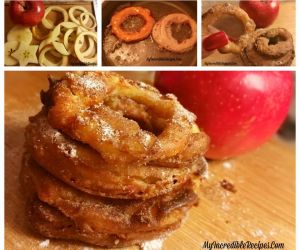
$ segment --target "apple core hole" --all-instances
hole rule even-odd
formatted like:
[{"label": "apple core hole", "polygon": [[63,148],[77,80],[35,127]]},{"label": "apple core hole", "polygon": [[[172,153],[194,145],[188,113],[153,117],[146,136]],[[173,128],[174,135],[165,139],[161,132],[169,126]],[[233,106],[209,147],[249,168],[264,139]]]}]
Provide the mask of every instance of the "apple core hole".
[{"label": "apple core hole", "polygon": [[178,43],[180,43],[187,39],[191,38],[192,34],[192,30],[190,25],[188,22],[184,22],[182,23],[172,23],[171,27],[172,37],[178,41]]}]

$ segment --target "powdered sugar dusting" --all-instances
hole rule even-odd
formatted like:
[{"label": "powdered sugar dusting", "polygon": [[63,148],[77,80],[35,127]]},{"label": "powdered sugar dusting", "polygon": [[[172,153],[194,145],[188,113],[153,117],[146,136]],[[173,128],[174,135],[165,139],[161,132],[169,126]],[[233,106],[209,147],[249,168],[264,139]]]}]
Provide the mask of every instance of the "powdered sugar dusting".
[{"label": "powdered sugar dusting", "polygon": [[185,118],[191,123],[195,122],[196,118],[197,119],[196,115],[184,108],[180,103],[176,102],[176,115],[174,116],[174,120],[178,120],[178,117],[183,117]]},{"label": "powdered sugar dusting", "polygon": [[42,248],[47,248],[49,246],[50,240],[48,239],[45,240],[39,243],[39,247]]},{"label": "powdered sugar dusting", "polygon": [[77,81],[75,82],[88,90],[104,91],[106,90],[106,86],[104,82],[102,81],[100,77],[96,77],[96,75],[87,73],[80,75],[72,73],[67,73],[68,78],[74,81]]},{"label": "powdered sugar dusting", "polygon": [[77,156],[77,152],[76,147],[75,149],[72,145],[63,143],[63,144],[58,145],[58,148],[66,155],[72,158],[76,158]]},{"label": "powdered sugar dusting", "polygon": [[102,139],[103,141],[112,140],[116,135],[116,131],[105,121],[104,120],[100,120],[99,122],[101,127]]},{"label": "powdered sugar dusting", "polygon": [[154,240],[145,242],[141,244],[140,249],[143,250],[161,250],[163,245],[164,239],[156,239]]}]

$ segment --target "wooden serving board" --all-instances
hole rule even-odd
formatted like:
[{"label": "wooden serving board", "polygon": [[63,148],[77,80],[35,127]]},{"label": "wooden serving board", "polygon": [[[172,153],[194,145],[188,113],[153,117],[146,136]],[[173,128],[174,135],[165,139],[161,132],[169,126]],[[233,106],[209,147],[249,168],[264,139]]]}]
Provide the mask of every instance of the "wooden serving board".
[{"label": "wooden serving board", "polygon": [[[95,11],[96,11],[94,8],[93,1],[91,0],[78,1],[74,0],[76,1],[44,1],[45,5],[45,8],[55,5],[59,6],[67,10],[74,6],[82,6],[95,15]],[[11,28],[12,28],[16,25],[12,20],[10,17],[9,10],[9,5],[7,2],[5,5],[5,41],[7,41],[6,39],[7,35]],[[57,15],[55,15],[49,14],[49,19],[55,22]],[[32,45],[39,45],[41,41],[38,41],[33,37]],[[37,64],[29,64],[29,66],[40,66]],[[95,50],[97,49],[96,47]]]},{"label": "wooden serving board", "polygon": [[[208,179],[203,182],[200,192],[200,201],[199,206],[191,209],[188,218],[180,229],[175,232],[165,241],[163,250],[193,250],[202,249],[204,241],[226,242],[239,240],[257,242],[269,242],[273,241],[285,243],[285,249],[291,250],[295,248],[295,146],[282,141],[275,137],[255,151],[227,161],[210,161]],[[47,74],[51,73],[54,77],[63,73],[39,72],[5,72],[5,242],[7,250],[30,249],[66,249],[83,250],[94,249],[93,247],[82,244],[52,240],[48,243],[47,239],[36,234],[29,229],[24,214],[24,198],[19,186],[18,178],[23,150],[24,138],[24,129],[28,122],[28,117],[37,113],[41,108],[39,93],[41,89],[47,89]],[[221,187],[220,182],[226,180],[233,184],[236,190],[234,194]],[[147,78],[145,73],[139,73],[138,77],[143,79]],[[138,249],[133,247],[126,250]]]},{"label": "wooden serving board", "polygon": [[[267,28],[284,28],[288,30],[292,35],[294,39],[294,45],[296,48],[296,39],[295,41],[296,35],[296,5],[294,0],[290,0],[286,1],[280,1],[280,10],[277,18],[274,23]],[[244,65],[239,55],[235,54],[222,54],[216,51],[207,58],[202,59],[202,66],[242,66]],[[205,13],[208,9],[214,5],[219,3],[223,3],[227,2],[231,4],[238,5],[239,1],[235,0],[227,1],[212,1],[202,0],[202,13]],[[296,61],[295,58],[291,66],[295,66]],[[237,28],[235,26],[231,26],[234,28]]]}]

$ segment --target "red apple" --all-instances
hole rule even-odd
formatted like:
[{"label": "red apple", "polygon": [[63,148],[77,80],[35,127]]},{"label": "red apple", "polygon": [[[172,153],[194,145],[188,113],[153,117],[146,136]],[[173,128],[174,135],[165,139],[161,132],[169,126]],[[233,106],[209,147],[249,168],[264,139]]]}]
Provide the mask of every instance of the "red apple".
[{"label": "red apple", "polygon": [[240,1],[239,5],[242,9],[246,11],[249,16],[249,17],[253,19],[255,23],[257,28],[264,28],[272,24],[277,17],[279,12],[279,7],[280,3],[279,0],[246,0],[244,1]]},{"label": "red apple", "polygon": [[10,14],[12,21],[18,24],[29,26],[33,26],[37,25],[41,21],[44,16],[45,11],[45,7],[43,2],[42,0],[26,1],[22,0],[24,1],[11,1],[10,4]]},{"label": "red apple", "polygon": [[158,72],[156,75],[156,85],[163,93],[174,93],[185,107],[197,115],[197,124],[211,137],[211,144],[206,156],[212,159],[223,159],[238,155],[256,148],[270,138],[278,129],[284,120],[288,112],[291,99],[293,92],[293,72],[255,71],[217,71],[179,72],[173,71],[171,72]]}]

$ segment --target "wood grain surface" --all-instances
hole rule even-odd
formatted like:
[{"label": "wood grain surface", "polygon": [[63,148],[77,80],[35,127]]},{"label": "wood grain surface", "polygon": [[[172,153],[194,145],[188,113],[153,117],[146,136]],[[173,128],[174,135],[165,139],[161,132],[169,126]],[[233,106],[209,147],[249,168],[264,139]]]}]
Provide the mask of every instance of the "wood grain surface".
[{"label": "wood grain surface", "polygon": [[[284,243],[287,250],[295,249],[295,146],[282,141],[275,137],[255,151],[226,161],[209,161],[209,173],[200,190],[200,202],[198,207],[191,209],[188,217],[183,226],[175,232],[165,241],[163,250],[193,250],[202,249],[204,241],[211,241],[225,242],[239,240],[257,242],[267,242],[274,241]],[[28,249],[66,249],[83,250],[94,249],[93,247],[82,244],[52,240],[48,241],[47,239],[36,234],[29,229],[24,214],[24,198],[20,189],[18,178],[23,150],[24,138],[24,129],[28,121],[28,117],[38,112],[41,107],[39,96],[40,89],[47,89],[47,72],[5,72],[5,233],[5,249],[9,250]],[[235,193],[226,190],[219,185],[222,180],[226,180],[233,184],[236,191]],[[137,75],[144,79],[146,74]],[[50,73],[56,76],[63,73]],[[137,248],[133,247],[126,250],[132,250]]]},{"label": "wood grain surface", "polygon": [[[280,1],[280,10],[278,16],[272,25],[267,28],[284,28],[288,30],[292,35],[294,39],[294,45],[296,48],[296,42],[295,37],[296,39],[296,8],[294,0],[288,1]],[[222,54],[217,51],[216,50],[213,54],[206,58],[202,59],[202,66],[233,66],[244,65],[239,55],[235,54]],[[202,13],[204,13],[211,7],[216,4],[221,3],[228,2],[231,4],[238,5],[239,1],[235,0],[229,1],[208,1],[204,0],[206,1],[202,1]],[[291,66],[295,66],[296,61],[295,58]],[[231,28],[233,29],[238,26],[232,25]]]}]

